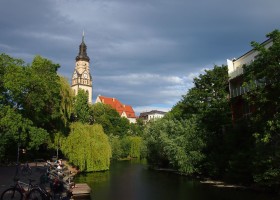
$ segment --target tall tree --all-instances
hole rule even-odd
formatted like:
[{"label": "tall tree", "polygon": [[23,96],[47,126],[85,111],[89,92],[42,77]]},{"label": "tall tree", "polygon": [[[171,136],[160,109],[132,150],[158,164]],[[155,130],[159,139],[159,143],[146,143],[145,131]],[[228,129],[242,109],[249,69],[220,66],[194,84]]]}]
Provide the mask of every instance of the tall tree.
[{"label": "tall tree", "polygon": [[182,100],[172,109],[170,115],[176,118],[190,119],[195,115],[198,120],[199,127],[204,130],[206,142],[205,154],[207,154],[205,166],[207,166],[207,172],[212,175],[216,176],[223,173],[227,164],[226,159],[221,158],[226,156],[224,149],[224,126],[231,123],[230,107],[228,99],[228,77],[227,66],[214,66],[213,70],[205,70],[205,73],[200,75],[194,79],[194,87],[189,90],[187,94],[183,96]]},{"label": "tall tree", "polygon": [[53,64],[50,60],[45,59],[37,55],[32,62],[31,66],[26,66],[10,65],[6,68],[6,72],[4,76],[4,86],[8,92],[7,93],[6,97],[12,106],[16,109],[25,117],[29,119],[37,126],[43,128],[47,130],[51,130],[55,128],[54,121],[60,117],[59,108],[60,110],[60,96],[59,77],[56,72],[59,66],[57,64]]},{"label": "tall tree", "polygon": [[56,73],[58,66],[54,64],[50,61],[39,56],[35,57],[31,66],[25,64],[22,60],[13,58],[2,53],[0,56],[1,77],[0,92],[0,105],[1,115],[0,122],[1,142],[5,150],[12,150],[8,154],[17,148],[15,144],[19,144],[28,149],[36,149],[47,140],[48,134],[47,130],[54,130],[55,126],[54,122],[59,116],[58,112],[59,98],[58,94],[59,89],[57,80],[59,79]]},{"label": "tall tree", "polygon": [[105,104],[99,103],[95,103],[97,104],[92,105],[91,110],[92,108],[92,113],[94,120],[94,122],[102,125],[104,129],[104,132],[108,135],[112,134],[121,136],[126,135],[130,127],[129,122],[126,118],[121,117],[117,111],[110,106]]},{"label": "tall tree", "polygon": [[78,166],[81,171],[99,171],[108,170],[110,165],[111,149],[108,137],[106,134],[104,134],[102,126],[95,124],[94,125],[82,124],[81,122],[71,123],[71,130],[69,136],[63,141],[62,146],[62,150],[64,153],[75,166]]},{"label": "tall tree", "polygon": [[266,36],[273,41],[273,45],[266,49],[263,45],[256,42],[252,42],[253,48],[259,53],[254,62],[244,67],[244,75],[245,85],[251,89],[245,96],[249,104],[255,108],[251,117],[251,131],[255,138],[256,145],[255,147],[254,176],[255,181],[262,185],[280,187],[280,169],[279,171],[280,162],[280,95],[280,34],[279,30],[275,30]]},{"label": "tall tree", "polygon": [[79,89],[78,93],[75,98],[74,106],[73,110],[74,120],[77,121],[84,123],[92,124],[91,119],[90,110],[90,106],[88,102],[88,95],[84,90],[80,89]]},{"label": "tall tree", "polygon": [[147,147],[147,157],[149,164],[158,167],[172,168],[181,172],[189,175],[200,172],[200,163],[204,157],[202,152],[204,145],[203,135],[201,131],[197,125],[197,122],[195,118],[184,120],[178,121],[178,120],[162,118],[153,122],[148,124],[147,128],[145,130],[145,139]]},{"label": "tall tree", "polygon": [[60,105],[60,111],[61,119],[60,121],[62,128],[61,127],[62,130],[68,127],[68,124],[70,120],[73,109],[74,97],[74,93],[68,82],[66,78],[62,77],[60,77],[60,94],[61,98]]}]

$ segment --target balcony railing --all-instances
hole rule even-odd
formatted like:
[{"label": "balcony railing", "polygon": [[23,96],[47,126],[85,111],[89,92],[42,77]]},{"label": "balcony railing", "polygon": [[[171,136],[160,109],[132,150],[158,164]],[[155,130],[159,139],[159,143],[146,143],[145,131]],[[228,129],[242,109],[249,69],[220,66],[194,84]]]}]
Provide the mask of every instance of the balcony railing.
[{"label": "balcony railing", "polygon": [[272,81],[263,79],[259,79],[261,80],[255,80],[253,83],[253,85],[245,87],[243,86],[237,87],[230,90],[230,98],[236,97],[244,94],[250,91],[250,87],[252,88],[257,87],[261,88],[262,87],[266,87],[268,85],[272,84]]},{"label": "balcony railing", "polygon": [[230,91],[230,98],[236,97],[244,94],[249,91],[249,88],[247,87],[237,87],[239,88],[235,88],[231,90]]},{"label": "balcony railing", "polygon": [[238,67],[236,70],[230,73],[229,74],[229,79],[232,79],[243,74],[243,67]]}]

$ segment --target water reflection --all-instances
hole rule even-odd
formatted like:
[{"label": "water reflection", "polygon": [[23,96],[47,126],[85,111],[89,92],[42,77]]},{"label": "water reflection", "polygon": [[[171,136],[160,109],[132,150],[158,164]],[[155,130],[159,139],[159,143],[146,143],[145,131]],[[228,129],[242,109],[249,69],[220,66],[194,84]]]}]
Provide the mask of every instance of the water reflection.
[{"label": "water reflection", "polygon": [[89,184],[93,192],[93,200],[187,200],[185,199],[194,200],[203,200],[207,199],[222,200],[242,200],[246,199],[263,200],[276,200],[276,198],[267,194],[258,193],[232,188],[218,188],[203,184],[195,180],[190,180],[185,177],[170,173],[148,170],[145,164],[133,161],[113,162],[110,168],[110,171],[85,174],[77,176],[74,182],[84,182]]}]

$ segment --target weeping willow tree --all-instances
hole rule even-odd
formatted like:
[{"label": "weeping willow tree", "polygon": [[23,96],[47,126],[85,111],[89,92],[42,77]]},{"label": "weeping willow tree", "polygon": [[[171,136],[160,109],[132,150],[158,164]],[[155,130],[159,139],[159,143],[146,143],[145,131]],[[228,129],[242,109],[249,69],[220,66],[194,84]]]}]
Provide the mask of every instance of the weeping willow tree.
[{"label": "weeping willow tree", "polygon": [[140,158],[143,150],[145,148],[144,145],[142,138],[143,137],[135,136],[126,136],[122,138],[120,142],[121,142],[122,152],[122,157]]},{"label": "weeping willow tree", "polygon": [[60,110],[61,120],[65,128],[67,126],[70,119],[73,108],[74,97],[74,93],[72,89],[69,84],[67,79],[63,77],[60,77],[60,94],[61,98],[60,105]]},{"label": "weeping willow tree", "polygon": [[97,124],[93,125],[88,125],[77,122],[70,125],[70,133],[68,137],[63,140],[61,149],[63,153],[67,156],[70,162],[79,167],[80,170],[88,172],[93,171],[97,171],[108,170],[110,165],[111,149],[108,137],[104,132],[102,126]]}]

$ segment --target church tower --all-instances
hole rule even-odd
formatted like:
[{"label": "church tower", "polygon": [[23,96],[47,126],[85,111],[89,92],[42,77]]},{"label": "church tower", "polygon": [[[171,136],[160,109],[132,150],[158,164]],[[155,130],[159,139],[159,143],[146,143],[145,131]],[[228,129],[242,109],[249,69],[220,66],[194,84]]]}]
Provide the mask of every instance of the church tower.
[{"label": "church tower", "polygon": [[85,90],[88,95],[88,102],[91,103],[92,103],[92,77],[90,73],[89,63],[90,59],[87,55],[87,47],[84,42],[84,34],[83,32],[82,41],[79,47],[79,53],[77,57],[76,58],[76,63],[74,71],[72,77],[72,82],[71,86],[74,91],[75,96],[76,95],[78,94],[78,90],[81,89]]}]

